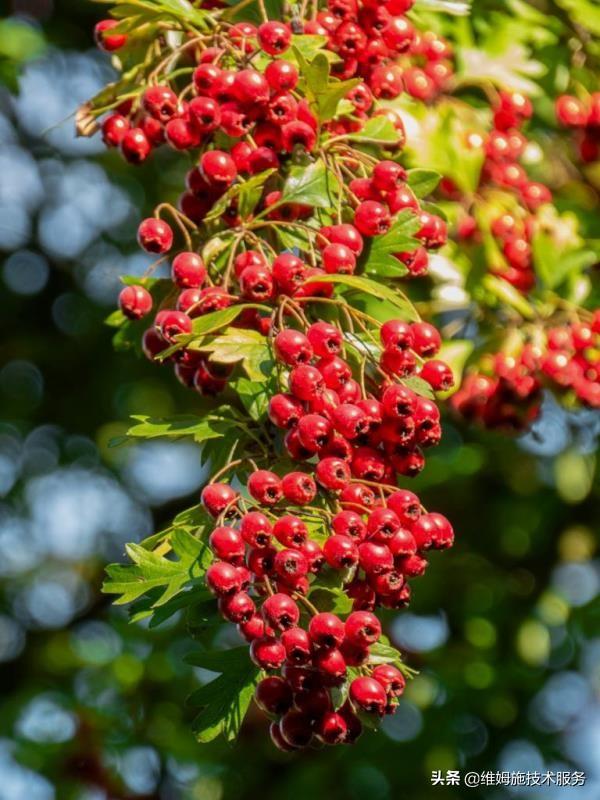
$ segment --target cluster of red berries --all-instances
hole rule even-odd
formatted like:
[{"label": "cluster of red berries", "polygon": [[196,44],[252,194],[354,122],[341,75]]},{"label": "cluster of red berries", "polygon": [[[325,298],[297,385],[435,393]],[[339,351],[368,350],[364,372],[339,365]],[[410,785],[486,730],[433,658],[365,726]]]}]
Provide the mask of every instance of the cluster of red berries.
[{"label": "cluster of red berries", "polygon": [[[545,184],[530,180],[526,171],[519,161],[527,145],[527,140],[521,130],[522,124],[532,116],[532,106],[530,100],[519,92],[499,92],[499,97],[494,113],[494,128],[482,142],[480,135],[472,135],[471,146],[484,147],[485,159],[481,175],[480,188],[499,188],[510,191],[517,201],[515,209],[498,217],[491,225],[491,232],[497,241],[505,261],[502,265],[493,265],[492,271],[523,293],[527,293],[535,286],[536,278],[534,270],[531,241],[535,226],[535,213],[542,205],[552,202],[552,194]],[[459,221],[457,233],[461,241],[480,240],[477,222],[473,216],[466,214]],[[442,189],[451,197],[458,197],[456,187],[447,180],[442,182]]]},{"label": "cluster of red berries", "polygon": [[[378,664],[371,651],[381,635],[381,623],[373,612],[377,606],[396,608],[405,606],[410,598],[409,579],[424,574],[427,550],[451,547],[454,535],[449,521],[440,514],[424,512],[417,496],[411,491],[390,489],[385,500],[379,499],[368,485],[348,479],[343,483],[317,467],[315,474],[293,471],[281,477],[267,470],[255,470],[246,483],[250,501],[244,500],[226,483],[211,483],[202,492],[202,503],[217,523],[208,541],[216,559],[206,572],[207,587],[219,598],[219,609],[224,618],[236,624],[241,635],[250,643],[250,656],[257,666],[270,674],[256,686],[256,703],[274,719],[270,733],[275,744],[285,750],[308,746],[314,737],[328,744],[351,743],[361,734],[361,715],[380,717],[394,712],[405,683],[402,673],[390,663]],[[343,621],[337,614],[317,611],[307,599],[313,582],[322,570],[338,571],[342,587],[353,600],[353,609]],[[333,515],[312,505],[319,491],[336,495],[342,509]],[[348,684],[347,698],[336,706],[332,690]],[[278,504],[298,506],[298,516],[278,511]],[[316,533],[314,518],[322,514]],[[308,509],[308,524],[302,518]]]},{"label": "cluster of red berries", "polygon": [[600,159],[600,92],[592,93],[585,101],[571,95],[561,95],[556,99],[555,110],[557,119],[562,125],[574,129],[577,134],[577,144],[580,157],[583,162],[594,162]]},{"label": "cluster of red berries", "polygon": [[[353,275],[370,238],[387,234],[399,212],[409,210],[419,221],[416,252],[394,254],[414,277],[427,271],[427,250],[441,247],[448,237],[444,220],[423,208],[408,186],[405,168],[391,159],[379,160],[350,148],[343,134],[361,129],[369,115],[384,114],[392,122],[399,141],[387,151],[394,155],[405,143],[401,117],[376,103],[406,90],[425,100],[450,76],[448,44],[434,35],[418,34],[404,16],[412,0],[389,0],[383,5],[353,0],[333,0],[303,28],[306,35],[323,34],[340,60],[333,60],[332,71],[340,80],[359,74],[364,80],[346,94],[352,110],[320,126],[302,95],[296,63],[280,58],[292,46],[292,26],[282,22],[225,26],[227,40],[188,48],[193,62],[193,81],[178,93],[169,85],[154,84],[103,122],[106,144],[119,147],[128,160],[138,164],[163,140],[178,150],[199,150],[198,162],[187,175],[187,189],[179,201],[184,217],[171,208],[187,245],[183,251],[175,241],[176,229],[158,216],[141,221],[137,234],[140,247],[162,259],[169,254],[176,300],[154,310],[152,293],[141,284],[125,286],[118,299],[122,313],[132,321],[155,315],[143,338],[143,349],[150,359],[174,345],[169,358],[180,381],[206,395],[224,390],[231,367],[212,362],[201,351],[186,347],[182,335],[193,334],[195,318],[241,303],[248,305],[230,325],[255,329],[270,340],[276,363],[277,392],[268,398],[268,416],[288,457],[311,465],[284,475],[256,467],[242,497],[228,484],[212,482],[202,492],[203,505],[216,522],[208,542],[216,559],[206,572],[206,583],[218,599],[220,612],[250,644],[251,659],[270,675],[257,685],[256,703],[275,719],[270,732],[276,745],[286,750],[305,746],[315,738],[330,744],[355,741],[361,730],[361,716],[394,712],[405,681],[390,655],[376,654],[382,626],[374,611],[379,607],[402,608],[410,601],[410,580],[425,573],[428,551],[452,545],[453,529],[444,516],[424,511],[416,494],[396,487],[397,476],[415,476],[424,466],[423,450],[441,440],[440,413],[436,403],[420,393],[448,389],[453,382],[452,370],[439,357],[441,334],[427,322],[386,321],[375,338],[375,320],[347,305],[349,325],[341,326],[315,318],[316,301],[333,301],[335,282],[327,276]],[[282,202],[281,186],[289,164],[310,157],[322,135],[329,141],[342,146],[344,206],[335,220],[309,205]],[[307,252],[275,251],[273,229],[262,239],[243,225],[234,188],[244,177],[270,170],[253,214],[261,212],[260,225],[301,227],[311,237]],[[240,233],[225,265],[206,264],[196,251],[198,225],[207,218],[219,228],[239,226]],[[310,593],[319,588],[324,573],[333,579],[352,611],[338,615],[314,607]],[[122,46],[112,25],[101,25],[97,37],[110,52]]]},{"label": "cluster of red berries", "polygon": [[418,374],[436,390],[449,389],[453,383],[452,372],[446,363],[434,357],[441,346],[441,338],[434,326],[424,322],[409,324],[400,320],[390,320],[381,327],[381,356],[367,376],[374,393],[366,395],[365,388],[354,379],[351,367],[342,357],[343,335],[337,326],[321,321],[313,324],[304,332],[290,328],[280,331],[273,340],[276,358],[289,369],[288,392],[274,395],[269,402],[269,416],[274,425],[285,432],[284,444],[291,458],[304,460],[317,457],[316,478],[329,490],[342,490],[351,478],[376,482],[395,483],[396,475],[413,476],[421,472],[425,461],[422,448],[438,444],[441,437],[440,417],[438,405],[393,379]]},{"label": "cluster of red berries", "polygon": [[596,311],[590,323],[574,322],[547,329],[541,343],[527,343],[515,354],[498,353],[483,359],[484,372],[473,372],[467,375],[460,389],[451,399],[452,407],[466,418],[476,420],[491,428],[507,428],[519,431],[525,429],[539,414],[543,386],[547,386],[560,393],[570,392],[578,401],[591,408],[600,408],[600,312]]},{"label": "cluster of red berries", "polygon": [[339,56],[341,60],[333,67],[337,76],[345,80],[360,75],[366,82],[360,90],[365,97],[369,91],[375,98],[388,100],[396,98],[404,91],[416,99],[427,101],[444,89],[453,73],[450,46],[446,40],[432,32],[419,32],[404,15],[414,4],[414,0],[390,0],[381,4],[374,0],[364,0],[360,4],[354,0],[328,0],[327,9],[318,13],[315,19],[305,23],[304,33],[328,36],[328,47]]}]

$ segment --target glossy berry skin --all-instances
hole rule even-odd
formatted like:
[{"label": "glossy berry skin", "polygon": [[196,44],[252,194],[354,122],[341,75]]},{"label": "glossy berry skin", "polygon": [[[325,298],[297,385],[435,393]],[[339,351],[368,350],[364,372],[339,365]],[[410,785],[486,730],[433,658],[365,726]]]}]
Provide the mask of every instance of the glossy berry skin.
[{"label": "glossy berry skin", "polygon": [[217,185],[228,186],[234,181],[237,176],[237,169],[231,156],[227,152],[216,150],[212,150],[203,154],[200,161],[200,168],[206,180],[212,185]]},{"label": "glossy berry skin", "polygon": [[284,515],[275,521],[273,528],[273,534],[279,543],[286,547],[295,548],[300,548],[306,541],[308,537],[308,530],[306,524],[298,517],[291,515]]},{"label": "glossy berry skin", "polygon": [[372,511],[367,520],[367,536],[370,540],[384,544],[395,535],[401,526],[400,520],[394,511],[389,508],[377,508]]},{"label": "glossy berry skin", "polygon": [[256,687],[254,698],[257,704],[266,714],[279,716],[291,708],[293,701],[293,694],[290,686],[280,676],[270,676],[261,680]]},{"label": "glossy berry skin", "polygon": [[352,250],[345,245],[341,244],[329,244],[322,250],[322,259],[324,271],[330,274],[353,274],[356,266],[356,258]]},{"label": "glossy berry skin", "polygon": [[302,505],[311,503],[315,498],[317,491],[316,484],[312,476],[302,472],[292,472],[285,475],[282,479],[282,488],[285,499],[296,505]]},{"label": "glossy berry skin", "polygon": [[338,647],[342,644],[345,634],[344,623],[334,614],[327,612],[322,612],[313,616],[309,623],[308,632],[311,639],[315,646],[327,648]]},{"label": "glossy berry skin", "polygon": [[356,540],[362,540],[366,533],[366,525],[361,516],[353,510],[346,510],[337,513],[332,519],[331,524],[332,530],[337,534],[346,537],[350,537]]},{"label": "glossy berry skin", "polygon": [[140,319],[145,316],[151,311],[153,302],[150,294],[143,286],[137,285],[131,285],[123,288],[119,295],[119,306],[124,315],[130,319],[135,320]]},{"label": "glossy berry skin", "polygon": [[373,669],[372,676],[375,680],[381,684],[388,695],[394,697],[398,697],[403,693],[406,683],[405,679],[401,672],[397,668],[390,664],[380,664]]},{"label": "glossy berry skin", "polygon": [[130,123],[127,118],[120,114],[112,114],[102,123],[102,137],[105,144],[109,147],[117,147],[121,142],[126,133],[130,128]]},{"label": "glossy berry skin", "polygon": [[235,566],[226,562],[221,561],[217,561],[208,568],[206,574],[206,582],[208,587],[212,593],[220,597],[233,594],[239,591],[241,587],[240,577]]},{"label": "glossy berry skin", "polygon": [[327,744],[333,745],[344,743],[348,732],[348,726],[346,721],[342,715],[333,711],[327,711],[320,720],[316,728],[316,734],[320,740]]},{"label": "glossy berry skin", "polygon": [[276,629],[282,631],[293,627],[298,623],[300,616],[300,612],[298,606],[292,598],[285,594],[281,593],[277,593],[267,598],[264,602],[261,611],[266,623]]},{"label": "glossy berry skin", "polygon": [[385,690],[381,684],[373,678],[362,676],[364,677],[355,678],[350,685],[349,694],[350,699],[353,705],[357,710],[382,716],[385,710],[387,699]]},{"label": "glossy berry skin", "polygon": [[231,508],[237,497],[237,493],[228,484],[218,483],[208,484],[202,491],[201,500],[208,513],[215,518],[222,514],[225,510]]},{"label": "glossy berry skin", "polygon": [[272,56],[279,55],[285,52],[290,47],[292,33],[290,27],[283,23],[276,21],[270,21],[261,24],[258,29],[258,40],[263,51]]},{"label": "glossy berry skin", "polygon": [[305,555],[299,550],[285,548],[277,553],[274,560],[274,567],[276,572],[282,579],[288,583],[293,583],[307,574],[309,570],[309,565]]},{"label": "glossy berry skin", "polygon": [[178,335],[190,333],[192,329],[192,323],[191,318],[181,311],[164,309],[160,311],[156,316],[154,324],[166,341],[172,343]]},{"label": "glossy berry skin", "polygon": [[308,452],[315,453],[325,447],[330,443],[333,432],[333,427],[330,421],[325,417],[318,414],[306,414],[300,420],[297,428],[299,440],[301,444]]},{"label": "glossy berry skin", "polygon": [[111,19],[105,19],[97,23],[94,28],[94,37],[96,44],[100,49],[110,53],[119,49],[125,45],[127,41],[127,35],[123,33],[109,33],[119,24],[117,20]]},{"label": "glossy berry skin", "polygon": [[271,541],[272,531],[272,526],[268,518],[260,512],[252,511],[245,514],[242,518],[240,524],[240,534],[244,542],[250,546],[256,548],[267,547]]},{"label": "glossy berry skin", "polygon": [[282,632],[281,641],[284,646],[286,653],[286,660],[290,663],[300,665],[309,663],[311,658],[312,647],[309,635],[307,631],[300,627],[292,627]]},{"label": "glossy berry skin", "polygon": [[309,365],[300,365],[291,371],[289,380],[291,393],[300,400],[306,401],[310,401],[323,392],[325,384],[322,374],[317,368]]},{"label": "glossy berry skin", "polygon": [[167,223],[160,219],[154,218],[147,218],[141,222],[138,228],[138,242],[143,249],[150,253],[163,254],[167,252],[171,249],[173,242],[173,232],[171,228]]},{"label": "glossy berry skin", "polygon": [[277,394],[272,397],[269,402],[268,414],[271,421],[276,427],[286,429],[291,428],[297,424],[304,412],[303,404],[297,398],[290,394]]},{"label": "glossy berry skin", "polygon": [[351,477],[349,468],[346,462],[338,458],[332,457],[326,457],[317,464],[316,471],[316,478],[318,483],[326,489],[333,491],[341,491],[349,482]]},{"label": "glossy berry skin", "polygon": [[204,284],[207,274],[204,264],[201,258],[198,254],[191,252],[183,252],[178,254],[172,262],[171,273],[172,279],[176,285],[183,289],[190,288],[199,288]]},{"label": "glossy berry skin", "polygon": [[374,542],[364,542],[358,545],[359,555],[359,563],[362,569],[369,575],[379,575],[392,569],[394,565],[393,557],[388,547]]},{"label": "glossy berry skin", "polygon": [[442,342],[440,334],[434,326],[425,322],[420,322],[411,324],[412,340],[413,338],[412,347],[419,355],[429,358],[439,352]]},{"label": "glossy berry skin", "polygon": [[274,341],[274,346],[276,357],[288,366],[296,366],[310,362],[313,356],[313,349],[308,338],[302,332],[292,329],[284,329],[277,334]]},{"label": "glossy berry skin", "polygon": [[390,213],[384,205],[376,201],[366,200],[357,207],[354,218],[354,224],[361,234],[368,237],[372,237],[386,233],[391,224],[391,220]]},{"label": "glossy berry skin", "polygon": [[343,335],[338,327],[326,322],[318,322],[311,325],[307,331],[307,337],[309,342],[313,349],[314,355],[321,357],[327,357],[337,355],[341,352],[343,341]]},{"label": "glossy berry skin", "polygon": [[445,391],[451,388],[454,384],[454,377],[451,369],[446,363],[439,360],[432,359],[424,364],[420,373],[420,377],[428,382],[435,391]]},{"label": "glossy berry skin", "polygon": [[257,470],[251,474],[248,480],[248,490],[253,498],[258,502],[265,505],[274,505],[282,498],[282,490],[281,479],[273,473],[267,470]]},{"label": "glossy berry skin", "polygon": [[253,599],[245,592],[241,591],[234,594],[223,597],[219,600],[219,611],[225,619],[236,624],[241,624],[250,620],[256,611]]},{"label": "glossy berry skin", "polygon": [[299,77],[297,68],[290,62],[282,59],[270,62],[265,69],[265,76],[271,89],[276,92],[282,92],[291,91],[296,88]]},{"label": "glossy berry skin", "polygon": [[348,617],[345,622],[345,635],[347,640],[352,644],[358,647],[366,647],[375,643],[379,638],[381,634],[381,625],[377,617],[373,613],[366,611],[354,611]]},{"label": "glossy berry skin", "polygon": [[276,670],[280,668],[285,660],[286,656],[285,649],[282,643],[277,639],[270,637],[262,637],[252,641],[250,648],[250,656],[252,660],[259,668],[267,670]]},{"label": "glossy berry skin", "polygon": [[340,569],[349,568],[358,563],[359,554],[357,546],[353,539],[343,535],[335,534],[330,536],[325,542],[323,546],[323,553],[328,564],[334,569]]}]

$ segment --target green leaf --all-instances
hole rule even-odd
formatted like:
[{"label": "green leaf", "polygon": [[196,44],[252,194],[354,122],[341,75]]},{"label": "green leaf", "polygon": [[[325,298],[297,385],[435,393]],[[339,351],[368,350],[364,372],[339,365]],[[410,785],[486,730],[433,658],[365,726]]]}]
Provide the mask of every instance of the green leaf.
[{"label": "green leaf", "polygon": [[134,563],[130,565],[116,564],[109,565],[106,570],[108,578],[103,584],[102,592],[122,595],[114,602],[119,605],[131,602],[147,592],[160,587],[162,590],[152,607],[157,607],[166,603],[189,583],[201,577],[212,560],[212,555],[205,544],[183,529],[176,529],[171,536],[171,544],[174,552],[180,559],[176,561],[170,560],[135,543],[126,544],[126,553]]},{"label": "green leaf", "polygon": [[207,344],[202,346],[202,350],[210,353],[210,361],[225,364],[241,363],[244,370],[250,379],[261,382],[266,381],[274,368],[274,363],[268,339],[257,331],[249,329],[235,328],[228,328],[223,334],[217,337]]},{"label": "green leaf", "polygon": [[244,310],[253,308],[270,312],[270,308],[257,304],[238,304],[194,318],[192,324],[192,333],[178,336],[175,344],[161,352],[159,359],[163,360],[182,348],[192,345],[192,349],[202,349],[202,341],[197,347],[193,346],[205,336],[225,327],[235,320]]},{"label": "green leaf", "polygon": [[295,203],[308,205],[317,208],[324,208],[329,209],[334,207],[339,193],[339,185],[337,179],[327,169],[323,161],[320,159],[306,167],[297,165],[291,168],[287,179],[284,184],[281,199],[278,205],[285,203]]},{"label": "green leaf", "polygon": [[213,413],[209,413],[202,417],[191,415],[183,415],[166,418],[154,418],[143,415],[134,415],[132,419],[138,420],[138,424],[131,427],[126,433],[126,437],[149,439],[165,437],[191,437],[200,444],[207,440],[220,438],[237,426],[237,421],[232,415],[231,410],[224,406]]},{"label": "green leaf", "polygon": [[412,235],[419,230],[420,224],[414,213],[410,209],[405,209],[398,214],[392,225],[386,234],[374,237],[371,241],[370,248],[365,252],[364,271],[376,275],[384,277],[395,274],[400,276],[406,273],[406,269],[398,259],[394,258],[394,254],[413,251],[419,246],[419,242]]},{"label": "green leaf", "polygon": [[600,37],[600,8],[596,2],[590,2],[590,0],[557,0],[557,4],[567,12],[575,22],[597,37]]},{"label": "green leaf", "polygon": [[352,141],[361,142],[366,141],[371,144],[386,145],[393,145],[398,143],[399,139],[398,133],[392,122],[386,116],[377,116],[369,119],[365,124],[361,130],[351,134],[347,138]]},{"label": "green leaf", "polygon": [[474,342],[470,340],[452,340],[443,343],[438,357],[449,365],[454,376],[455,382],[454,387],[447,392],[443,393],[444,398],[448,397],[460,388],[462,381],[462,377],[465,366],[474,349]]},{"label": "green leaf", "polygon": [[345,590],[334,587],[317,587],[311,591],[309,597],[312,603],[321,611],[326,611],[343,616],[350,613],[353,607],[353,602]]},{"label": "green leaf", "polygon": [[396,291],[391,287],[372,280],[363,276],[334,274],[336,275],[327,275],[311,277],[311,282],[337,283],[349,288],[356,290],[366,295],[386,300],[402,311],[408,320],[418,320],[419,316],[416,310],[408,298],[404,295]]},{"label": "green leaf", "polygon": [[535,318],[535,311],[527,299],[514,287],[501,278],[491,274],[486,274],[481,281],[485,289],[491,293],[501,302],[513,308],[524,317],[527,319],[531,319]]},{"label": "green leaf", "polygon": [[552,234],[540,229],[533,236],[533,251],[534,263],[536,272],[546,286],[550,289],[554,289],[564,282],[567,278],[582,271],[598,261],[593,250],[571,247],[572,238],[566,245],[562,245]]},{"label": "green leaf", "polygon": [[442,176],[436,171],[416,168],[408,171],[407,176],[407,183],[417,198],[422,198],[432,193],[437,187]]},{"label": "green leaf", "polygon": [[221,734],[230,742],[235,739],[251,702],[260,671],[249,659],[247,646],[223,651],[201,652],[192,653],[185,659],[190,663],[201,668],[221,673],[219,677],[201,687],[190,696],[188,704],[202,709],[194,721],[193,730],[199,742],[210,742]]},{"label": "green leaf", "polygon": [[242,217],[248,217],[253,211],[261,197],[264,185],[268,179],[275,171],[275,169],[268,169],[247,179],[247,180],[236,183],[227,190],[212,207],[209,213],[205,216],[204,221],[211,221],[220,217],[233,200],[237,199],[239,212]]},{"label": "green leaf", "polygon": [[435,394],[430,384],[423,379],[417,376],[409,376],[409,377],[402,379],[402,383],[416,393],[429,399],[435,399]]},{"label": "green leaf", "polygon": [[270,393],[263,382],[257,382],[245,377],[241,376],[235,381],[230,383],[231,388],[236,391],[251,418],[258,421],[264,417],[267,412]]},{"label": "green leaf", "polygon": [[353,79],[345,81],[331,81],[317,97],[317,104],[319,119],[322,122],[329,121],[339,113],[339,106],[350,90],[360,83],[360,79]]}]

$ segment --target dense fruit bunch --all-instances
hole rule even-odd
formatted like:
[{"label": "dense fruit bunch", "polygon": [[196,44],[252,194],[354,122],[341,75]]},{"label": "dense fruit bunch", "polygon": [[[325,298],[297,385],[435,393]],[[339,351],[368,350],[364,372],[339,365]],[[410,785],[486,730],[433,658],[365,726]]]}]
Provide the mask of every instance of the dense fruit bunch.
[{"label": "dense fruit bunch", "polygon": [[596,312],[589,323],[577,321],[550,328],[534,341],[525,344],[513,353],[500,353],[482,358],[483,371],[475,371],[467,375],[460,389],[451,399],[452,406],[464,417],[482,422],[485,426],[524,430],[539,413],[543,386],[552,388],[555,393],[569,395],[590,408],[600,408],[600,313]]},{"label": "dense fruit bunch", "polygon": [[[409,580],[425,572],[427,550],[451,547],[454,535],[449,521],[440,514],[424,512],[417,496],[409,491],[382,486],[376,494],[367,484],[352,479],[348,470],[320,469],[325,462],[340,459],[326,459],[318,463],[314,475],[294,470],[280,477],[269,470],[255,470],[247,482],[248,499],[239,496],[228,484],[211,483],[203,490],[202,502],[217,524],[208,541],[216,559],[205,574],[209,589],[218,597],[221,615],[238,626],[239,633],[250,643],[250,658],[268,674],[256,687],[256,703],[275,720],[271,727],[272,740],[282,750],[308,746],[313,736],[328,744],[353,743],[361,732],[361,715],[377,717],[394,712],[406,681],[401,671],[375,649],[381,634],[381,623],[373,611],[379,606],[397,609],[406,605],[410,597]],[[339,614],[318,610],[307,597],[322,574],[339,573],[339,583],[352,600],[352,610],[343,622]],[[334,513],[327,510],[327,504],[336,497],[340,509]]]},{"label": "dense fruit bunch", "polygon": [[594,162],[600,159],[600,93],[596,92],[584,100],[571,95],[562,95],[556,100],[555,109],[557,120],[563,126],[573,129],[576,134],[576,142],[580,158],[584,162]]},{"label": "dense fruit bunch", "polygon": [[[139,225],[138,242],[145,251],[170,261],[170,279],[157,282],[128,280],[118,299],[123,321],[153,320],[141,338],[146,356],[173,364],[178,380],[207,397],[228,391],[233,405],[240,371],[235,362],[212,357],[213,339],[222,331],[235,347],[236,331],[266,343],[272,374],[262,390],[265,418],[247,420],[258,449],[225,465],[202,492],[202,504],[214,522],[205,533],[214,558],[204,577],[224,619],[236,624],[263,676],[256,688],[256,703],[275,719],[270,731],[275,744],[284,749],[304,747],[315,738],[327,743],[353,742],[360,733],[362,715],[376,719],[395,710],[408,673],[395,649],[383,637],[377,608],[404,608],[410,599],[410,580],[425,573],[428,550],[449,548],[455,534],[444,516],[426,512],[416,495],[397,484],[421,472],[425,463],[424,450],[440,442],[441,428],[435,393],[453,386],[452,370],[439,356],[442,338],[401,293],[387,289],[392,301],[381,322],[337,287],[379,296],[378,286],[364,277],[372,250],[388,240],[385,251],[396,276],[418,277],[427,273],[428,252],[446,244],[446,224],[411,191],[408,172],[400,162],[406,135],[399,115],[379,103],[403,91],[423,100],[431,99],[450,77],[449,46],[434,34],[418,33],[404,15],[413,3],[390,0],[384,5],[335,0],[304,25],[265,19],[259,26],[244,22],[224,23],[224,29],[183,40],[175,55],[160,60],[140,94],[119,103],[101,124],[104,141],[132,163],[141,163],[161,143],[194,156],[177,209],[165,203]],[[100,23],[96,32],[101,47],[112,52],[127,45],[127,37],[113,24]],[[285,199],[310,169],[321,189]],[[309,63],[302,53],[302,41],[319,52]],[[390,308],[405,308],[407,319],[390,318]],[[358,132],[364,132],[362,146],[353,145]],[[333,596],[335,614],[323,603]],[[318,95],[334,97],[329,108]],[[231,484],[218,480],[230,471]]]},{"label": "dense fruit bunch", "polygon": [[[485,158],[481,174],[479,192],[502,190],[508,194],[504,204],[506,211],[492,220],[487,231],[495,241],[496,254],[489,266],[491,271],[526,295],[537,285],[533,261],[532,238],[539,223],[535,214],[541,207],[552,202],[552,195],[548,187],[530,179],[525,168],[519,163],[526,149],[528,142],[521,129],[523,125],[532,115],[532,105],[527,97],[519,93],[500,92],[498,100],[493,110],[494,128],[484,137],[474,133],[471,139],[471,146],[484,149]],[[477,216],[477,208],[475,204],[458,221],[457,236],[464,243],[470,242],[481,243],[482,232]],[[457,200],[457,188],[448,180],[441,185],[447,196]]]}]

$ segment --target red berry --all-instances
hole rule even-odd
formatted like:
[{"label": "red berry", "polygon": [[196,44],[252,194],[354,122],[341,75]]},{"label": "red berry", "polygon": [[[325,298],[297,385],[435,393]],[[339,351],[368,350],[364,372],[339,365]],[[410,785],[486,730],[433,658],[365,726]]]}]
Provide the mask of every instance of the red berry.
[{"label": "red berry", "polygon": [[354,679],[350,685],[349,696],[352,703],[358,710],[379,715],[383,715],[387,701],[386,692],[382,685],[376,680],[370,677],[363,676]]},{"label": "red berry", "polygon": [[225,526],[221,526],[214,529],[209,538],[209,545],[218,559],[239,565],[243,563],[245,552],[245,545],[240,533],[231,527]]},{"label": "red berry", "polygon": [[227,620],[236,624],[247,622],[252,618],[255,612],[255,605],[253,599],[245,592],[241,591],[234,594],[221,598],[219,602],[219,611]]},{"label": "red berry", "polygon": [[327,612],[320,612],[312,617],[309,624],[308,631],[310,637],[315,646],[326,648],[339,647],[344,640],[345,632],[344,623],[334,614]]},{"label": "red berry", "polygon": [[301,402],[297,398],[290,394],[278,394],[273,396],[269,402],[268,414],[271,421],[276,427],[285,429],[294,427],[298,422],[304,413],[304,409]]},{"label": "red berry", "polygon": [[332,711],[328,711],[323,716],[318,723],[316,727],[316,734],[325,744],[339,744],[344,742],[348,731],[348,726],[345,719],[340,713]]},{"label": "red berry", "polygon": [[200,288],[206,279],[207,273],[203,262],[200,256],[193,252],[182,252],[177,255],[173,261],[171,270],[172,280],[181,288]]},{"label": "red berry", "polygon": [[120,114],[111,114],[104,122],[102,126],[102,137],[105,144],[110,147],[116,147],[121,143],[125,135],[130,128],[130,123],[128,119]]},{"label": "red berry", "polygon": [[281,593],[277,593],[267,598],[263,603],[261,611],[266,623],[274,628],[278,630],[285,630],[293,627],[299,621],[300,613],[298,606],[292,598],[285,594]]},{"label": "red berry", "polygon": [[240,524],[240,533],[243,540],[250,546],[256,548],[267,547],[271,541],[272,529],[271,524],[266,516],[260,512],[253,511],[245,514],[242,518]]},{"label": "red berry", "polygon": [[326,322],[317,322],[310,326],[307,332],[307,336],[316,356],[325,357],[336,355],[341,351],[343,340],[342,332],[335,326]]},{"label": "red berry", "polygon": [[280,543],[286,547],[301,547],[308,537],[308,530],[304,522],[298,517],[290,515],[286,515],[279,518],[273,526],[273,533],[275,537]]},{"label": "red berry", "polygon": [[227,595],[233,594],[239,591],[241,587],[240,577],[235,566],[223,561],[218,561],[213,564],[207,569],[206,576],[206,581],[209,589],[216,595],[221,597]]},{"label": "red berry", "polygon": [[138,285],[130,285],[123,288],[119,295],[119,306],[124,315],[131,319],[135,320],[140,319],[145,316],[151,311],[153,302],[151,294],[142,286]]},{"label": "red berry", "polygon": [[293,700],[293,696],[291,688],[280,676],[271,676],[261,680],[256,687],[254,698],[258,706],[267,714],[274,714],[278,716],[284,713],[291,708]]},{"label": "red berry", "polygon": [[345,245],[341,244],[329,244],[323,249],[322,254],[323,267],[326,273],[333,274],[352,274],[356,266],[356,258],[352,250]]},{"label": "red berry", "polygon": [[234,181],[237,176],[237,169],[232,158],[228,153],[218,150],[212,150],[204,153],[200,160],[200,168],[205,179],[212,185],[228,186]]},{"label": "red berry", "polygon": [[138,228],[138,241],[141,247],[148,252],[153,253],[162,254],[171,249],[173,242],[173,232],[171,228],[167,223],[160,219],[154,218],[147,218],[141,222]]},{"label": "red berry", "polygon": [[358,550],[356,544],[349,536],[334,534],[327,539],[323,546],[323,551],[325,559],[330,566],[335,569],[349,568],[358,563]]},{"label": "red berry", "polygon": [[372,677],[383,686],[387,694],[393,697],[397,697],[403,693],[406,683],[405,679],[401,672],[397,668],[390,664],[379,664],[373,670]]},{"label": "red berry", "polygon": [[236,100],[243,105],[249,107],[266,105],[269,100],[269,85],[265,77],[260,73],[252,69],[243,69],[235,74],[233,87]]},{"label": "red berry", "polygon": [[428,358],[438,353],[442,343],[441,337],[437,329],[432,325],[426,322],[420,322],[411,324],[413,341],[412,348],[421,356]]},{"label": "red berry", "polygon": [[358,647],[366,647],[375,643],[379,638],[381,634],[381,625],[378,619],[373,613],[366,611],[354,611],[347,618],[345,624],[345,631],[346,639],[352,644]]},{"label": "red berry", "polygon": [[326,457],[317,464],[316,471],[316,478],[323,488],[333,491],[338,491],[343,489],[350,481],[350,470],[346,462],[336,457]]},{"label": "red berry", "polygon": [[142,104],[146,112],[155,119],[164,124],[170,120],[178,112],[178,100],[177,96],[169,87],[157,85],[147,88],[142,97]]},{"label": "red berry", "polygon": [[364,235],[370,237],[386,233],[391,224],[391,220],[390,213],[384,205],[378,202],[370,200],[367,200],[359,204],[355,212],[354,223],[359,232]]},{"label": "red berry", "polygon": [[274,341],[274,346],[276,357],[288,366],[296,366],[310,362],[313,356],[313,349],[308,338],[302,332],[292,329],[284,329],[277,334]]},{"label": "red berry", "polygon": [[264,51],[270,55],[279,55],[286,51],[290,46],[292,34],[289,25],[277,21],[269,21],[261,24],[258,29],[258,40],[261,47]]},{"label": "red berry", "polygon": [[250,646],[250,656],[253,662],[261,669],[274,670],[279,669],[285,660],[286,655],[284,646],[279,640],[269,637],[264,637],[253,640]]},{"label": "red berry", "polygon": [[210,515],[216,518],[227,509],[232,507],[237,497],[237,493],[228,484],[218,483],[208,484],[203,490],[201,497],[202,503]]},{"label": "red berry", "polygon": [[311,719],[308,715],[296,710],[292,709],[285,714],[280,721],[279,728],[283,739],[290,747],[297,748],[304,748],[310,743],[313,733],[313,723]]},{"label": "red berry", "polygon": [[307,574],[309,570],[309,566],[308,561],[305,556],[301,551],[286,548],[278,552],[275,557],[274,566],[276,572],[285,582],[292,582],[299,578],[301,578]]},{"label": "red berry", "polygon": [[99,48],[107,52],[113,52],[124,46],[127,41],[127,35],[123,33],[114,33],[110,34],[109,31],[113,30],[120,22],[114,19],[105,19],[97,23],[94,28],[94,36],[96,44]]},{"label": "red berry", "polygon": [[444,362],[436,359],[425,362],[420,373],[420,377],[428,382],[435,391],[446,391],[454,386],[454,377],[451,368]]},{"label": "red berry", "polygon": [[296,505],[302,505],[310,503],[314,500],[317,490],[316,484],[313,478],[308,474],[301,472],[292,472],[285,475],[282,479],[283,496],[290,502]]},{"label": "red berry", "polygon": [[272,472],[265,470],[256,470],[250,476],[247,484],[249,493],[258,502],[265,505],[275,505],[281,498],[283,493],[282,488],[281,479]]},{"label": "red berry", "polygon": [[375,575],[387,572],[393,568],[394,564],[393,556],[387,546],[373,542],[364,542],[358,545],[359,555],[359,562],[362,569],[369,575]]},{"label": "red berry", "polygon": [[296,86],[298,82],[298,71],[295,65],[288,61],[284,60],[276,60],[269,63],[265,70],[265,76],[272,90],[276,92],[287,91],[292,91]]},{"label": "red berry", "polygon": [[325,383],[321,372],[315,367],[308,365],[300,365],[292,370],[289,377],[290,389],[293,395],[301,400],[307,401],[314,398],[321,393],[325,387]]}]

